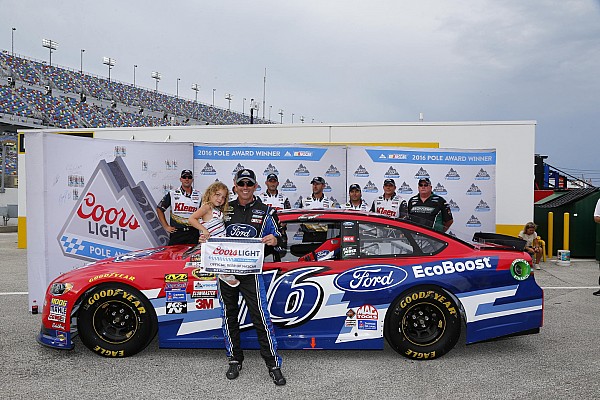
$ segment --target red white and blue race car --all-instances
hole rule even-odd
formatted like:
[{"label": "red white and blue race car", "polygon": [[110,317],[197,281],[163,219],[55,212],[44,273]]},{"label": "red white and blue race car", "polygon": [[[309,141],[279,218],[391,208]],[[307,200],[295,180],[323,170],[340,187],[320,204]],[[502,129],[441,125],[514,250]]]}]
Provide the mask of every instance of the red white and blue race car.
[{"label": "red white and blue race car", "polygon": [[[263,274],[270,311],[280,349],[384,349],[384,337],[393,349],[410,359],[432,359],[451,351],[465,326],[467,344],[509,335],[537,333],[543,322],[543,292],[534,279],[530,256],[521,250],[502,245],[472,243],[404,221],[362,212],[326,210],[288,210],[279,214],[288,236],[287,247],[280,252],[281,261],[264,261]],[[100,355],[111,357],[130,356],[144,349],[158,333],[161,348],[224,348],[224,343],[216,277],[196,267],[200,252],[199,246],[179,245],[138,251],[97,262],[61,275],[49,284],[44,303],[41,330],[37,338],[41,344],[60,349],[72,349],[77,334],[85,346]],[[258,342],[246,308],[241,304],[242,346],[257,349]]]}]

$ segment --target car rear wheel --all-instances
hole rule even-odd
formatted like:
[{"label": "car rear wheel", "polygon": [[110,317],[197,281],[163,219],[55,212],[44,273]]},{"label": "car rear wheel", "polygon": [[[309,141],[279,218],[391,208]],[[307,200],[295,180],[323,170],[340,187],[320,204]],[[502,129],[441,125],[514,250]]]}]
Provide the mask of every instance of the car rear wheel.
[{"label": "car rear wheel", "polygon": [[79,310],[77,324],[80,337],[85,346],[100,355],[107,357],[125,357],[133,355],[144,349],[156,335],[157,329],[157,319],[153,307],[143,294],[134,288],[124,284],[110,283],[93,288],[85,296]]},{"label": "car rear wheel", "polygon": [[437,358],[450,351],[456,343],[460,335],[461,323],[459,308],[451,297],[439,288],[433,287],[422,287],[412,289],[404,293],[396,299],[390,308],[386,319],[385,336],[392,348],[407,358],[421,360]]}]

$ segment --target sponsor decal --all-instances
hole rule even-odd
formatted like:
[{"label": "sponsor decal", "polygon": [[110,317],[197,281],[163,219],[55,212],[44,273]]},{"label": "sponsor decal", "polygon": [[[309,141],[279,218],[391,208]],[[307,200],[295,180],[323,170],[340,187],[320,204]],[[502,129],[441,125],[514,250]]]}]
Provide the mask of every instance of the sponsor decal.
[{"label": "sponsor decal", "polygon": [[217,296],[217,290],[194,290],[191,297],[194,298],[216,298]]},{"label": "sponsor decal", "polygon": [[415,179],[430,178],[430,176],[428,172],[422,167],[420,167],[420,168],[415,175]]},{"label": "sponsor decal", "polygon": [[306,176],[310,175],[310,172],[307,167],[300,163],[297,169],[295,170],[294,175],[299,176]]},{"label": "sponsor decal", "polygon": [[188,278],[188,277],[187,273],[168,273],[170,274],[165,274],[164,278],[164,282],[187,282]]},{"label": "sponsor decal", "polygon": [[481,195],[482,193],[478,186],[473,183],[469,188],[466,193],[468,195]]},{"label": "sponsor decal", "polygon": [[412,266],[413,275],[416,279],[428,277],[432,277],[452,274],[485,269],[496,269],[498,261],[498,257],[485,257],[481,258],[457,259],[453,260],[439,261]]},{"label": "sponsor decal", "polygon": [[206,164],[201,170],[200,174],[203,175],[216,175],[217,172],[214,167],[207,162]]},{"label": "sponsor decal", "polygon": [[352,319],[346,319],[345,322],[345,327],[347,327],[351,328],[355,326],[356,326],[356,320]]},{"label": "sponsor decal", "polygon": [[63,331],[66,330],[65,326],[64,324],[56,323],[52,323],[51,327],[54,329],[58,329]]},{"label": "sponsor decal", "polygon": [[187,303],[185,302],[167,302],[166,305],[166,314],[187,314]]},{"label": "sponsor decal", "polygon": [[472,215],[471,216],[467,222],[466,225],[466,227],[481,227],[481,225],[482,225],[480,221],[476,216]]},{"label": "sponsor decal", "polygon": [[351,269],[337,276],[334,281],[334,285],[340,290],[354,292],[370,292],[389,289],[401,284],[408,276],[407,272],[403,269],[392,265],[368,265]]},{"label": "sponsor decal", "polygon": [[87,281],[91,283],[97,280],[108,279],[121,279],[129,281],[135,281],[136,277],[125,274],[113,272],[109,273],[107,273],[100,275],[94,276]]},{"label": "sponsor decal", "polygon": [[195,305],[196,309],[200,310],[213,309],[214,307],[214,299],[210,298],[200,298],[195,300]]},{"label": "sponsor decal", "polygon": [[170,291],[165,291],[166,299],[167,302],[185,302],[186,300],[186,292],[183,290],[168,290]]},{"label": "sponsor decal", "polygon": [[312,157],[312,151],[304,150],[302,151],[294,151],[293,153],[294,157]]},{"label": "sponsor decal", "polygon": [[136,184],[121,157],[109,163],[104,160],[100,161],[69,215],[57,238],[64,256],[91,261],[117,256],[138,249],[157,247],[167,245],[169,238],[155,214],[156,205],[150,192],[142,181]]},{"label": "sponsor decal", "polygon": [[454,212],[459,212],[460,210],[460,208],[458,204],[452,199],[451,198],[448,202],[448,205],[451,211]]},{"label": "sponsor decal", "polygon": [[230,237],[255,238],[257,235],[257,230],[253,226],[244,224],[232,224],[226,227],[227,236]]},{"label": "sponsor decal", "polygon": [[401,186],[400,185],[399,193],[404,194],[412,194],[413,192],[413,191],[409,184],[407,184],[404,180]]},{"label": "sponsor decal", "polygon": [[363,187],[362,192],[369,193],[378,193],[378,189],[376,185],[371,181],[369,180],[365,186]]},{"label": "sponsor decal", "polygon": [[196,278],[200,280],[208,280],[208,281],[216,279],[216,275],[212,273],[208,273],[201,270],[202,269],[197,268],[192,271],[192,275]]},{"label": "sponsor decal", "polygon": [[477,212],[486,212],[491,211],[491,209],[487,203],[483,200],[480,200],[480,201],[476,207],[475,210]]},{"label": "sponsor decal", "polygon": [[329,168],[327,170],[325,174],[325,176],[329,176],[332,177],[336,176],[340,176],[340,173],[338,169],[332,163]]},{"label": "sponsor decal", "polygon": [[286,180],[281,187],[281,191],[284,192],[293,192],[297,191],[297,187],[296,186],[290,179],[286,179]]},{"label": "sponsor decal", "polygon": [[349,309],[346,313],[346,316],[349,318],[354,318],[354,317],[356,314],[354,310],[353,309]]},{"label": "sponsor decal", "polygon": [[348,258],[356,255],[357,253],[357,248],[355,247],[347,247],[343,248],[343,258]]},{"label": "sponsor decal", "polygon": [[367,320],[378,320],[378,310],[374,307],[370,305],[364,305],[360,307],[359,307],[357,311],[356,318],[360,320],[360,319]]},{"label": "sponsor decal", "polygon": [[384,175],[385,178],[399,178],[400,176],[398,172],[393,166],[389,166],[388,170],[387,171]]},{"label": "sponsor decal", "polygon": [[447,194],[447,190],[445,188],[441,183],[437,183],[436,187],[433,190],[434,193],[438,195],[443,195]]},{"label": "sponsor decal", "polygon": [[531,272],[531,267],[529,263],[525,260],[521,259],[517,259],[512,262],[510,269],[511,273],[514,279],[521,281],[526,279],[530,276]]},{"label": "sponsor decal", "polygon": [[326,183],[323,189],[323,192],[331,192],[332,190],[332,189],[329,183]]},{"label": "sponsor decal", "polygon": [[369,173],[367,169],[361,165],[360,164],[356,170],[355,169],[354,176],[359,177],[369,177]]},{"label": "sponsor decal", "polygon": [[355,242],[356,239],[355,236],[343,236],[342,239],[343,242]]},{"label": "sponsor decal", "polygon": [[358,329],[361,330],[377,330],[377,321],[362,320],[358,320]]},{"label": "sponsor decal", "polygon": [[446,175],[445,174],[445,179],[448,180],[460,180],[460,176],[457,171],[452,168],[450,168],[450,169]]},{"label": "sponsor decal", "polygon": [[245,167],[240,163],[238,163],[234,169],[232,171],[232,175],[234,175],[239,171],[245,169]]},{"label": "sponsor decal", "polygon": [[490,178],[490,176],[482,167],[479,172],[476,174],[475,179],[476,180],[489,180]]},{"label": "sponsor decal", "polygon": [[165,289],[165,291],[170,290],[185,290],[187,286],[187,282],[167,282],[164,287]]},{"label": "sponsor decal", "polygon": [[274,174],[279,175],[279,172],[277,168],[270,163],[269,163],[267,167],[263,172],[263,176],[264,175]]},{"label": "sponsor decal", "polygon": [[193,289],[196,290],[217,290],[217,283],[216,279],[211,281],[194,281]]}]

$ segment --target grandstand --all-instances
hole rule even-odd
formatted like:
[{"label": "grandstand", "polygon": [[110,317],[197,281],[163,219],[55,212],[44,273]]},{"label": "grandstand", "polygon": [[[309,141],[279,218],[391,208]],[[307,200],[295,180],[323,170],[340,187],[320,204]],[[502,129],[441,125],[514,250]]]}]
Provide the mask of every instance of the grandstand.
[{"label": "grandstand", "polygon": [[[17,55],[13,56],[3,49],[0,53],[0,124],[5,125],[13,125],[31,128],[53,127],[62,128],[133,127],[220,124],[218,125],[241,124],[250,124],[250,116],[133,85],[62,67],[48,65],[44,62]],[[272,123],[256,117],[255,123]]]}]

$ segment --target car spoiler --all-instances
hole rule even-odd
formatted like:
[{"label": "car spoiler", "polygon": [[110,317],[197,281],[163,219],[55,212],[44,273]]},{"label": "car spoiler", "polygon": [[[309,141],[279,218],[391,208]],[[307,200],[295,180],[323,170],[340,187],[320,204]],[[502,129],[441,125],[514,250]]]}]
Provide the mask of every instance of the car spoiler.
[{"label": "car spoiler", "polygon": [[505,247],[519,251],[524,251],[526,241],[520,238],[502,234],[483,232],[476,232],[473,236],[472,241],[483,245],[496,245],[491,247],[496,247],[500,246]]}]

